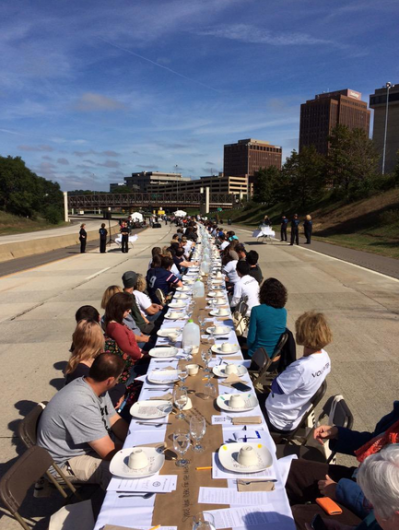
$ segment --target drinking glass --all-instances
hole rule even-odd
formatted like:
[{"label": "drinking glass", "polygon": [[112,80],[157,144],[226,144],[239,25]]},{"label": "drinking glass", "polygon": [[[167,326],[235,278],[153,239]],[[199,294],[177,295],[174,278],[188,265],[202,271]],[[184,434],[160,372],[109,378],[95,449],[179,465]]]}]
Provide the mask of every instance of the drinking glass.
[{"label": "drinking glass", "polygon": [[215,524],[213,515],[209,513],[205,512],[200,512],[200,513],[193,517],[193,525],[192,530],[215,530]]},{"label": "drinking glass", "polygon": [[182,458],[188,449],[190,445],[190,433],[186,430],[177,430],[173,435],[173,445],[174,449],[178,454],[181,458],[176,460],[176,466],[183,467],[189,464],[189,460]]},{"label": "drinking glass", "polygon": [[181,389],[188,390],[188,387],[184,385],[184,383],[186,379],[188,376],[188,372],[186,367],[180,367],[182,368],[178,368],[178,377],[181,383],[183,383],[183,385],[180,386]]},{"label": "drinking glass", "polygon": [[200,451],[204,448],[200,444],[201,439],[204,437],[206,430],[206,420],[202,417],[198,417],[192,416],[190,422],[190,433],[192,438],[196,443],[193,447],[195,451]]},{"label": "drinking glass", "polygon": [[173,397],[175,406],[177,407],[180,412],[179,413],[176,417],[176,419],[184,419],[185,417],[184,413],[181,412],[184,407],[187,403],[188,399],[187,392],[188,391],[179,386],[176,386],[173,393]]},{"label": "drinking glass", "polygon": [[211,380],[212,376],[212,372],[209,366],[209,362],[211,361],[212,357],[212,349],[210,348],[207,350],[205,350],[205,355],[204,353],[206,368],[206,370],[204,375],[207,380],[205,386],[208,387],[212,386]]},{"label": "drinking glass", "polygon": [[189,361],[193,359],[192,353],[193,349],[193,347],[192,345],[188,345],[183,348],[183,352],[187,361]]}]

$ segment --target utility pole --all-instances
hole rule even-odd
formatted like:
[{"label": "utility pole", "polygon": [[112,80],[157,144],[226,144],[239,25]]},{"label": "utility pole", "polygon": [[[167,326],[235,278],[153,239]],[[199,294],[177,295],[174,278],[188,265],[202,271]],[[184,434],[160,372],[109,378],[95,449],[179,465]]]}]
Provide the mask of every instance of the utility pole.
[{"label": "utility pole", "polygon": [[386,84],[387,93],[386,100],[385,120],[384,137],[383,145],[382,166],[382,175],[386,174],[385,173],[386,148],[387,133],[388,121],[389,99],[389,90],[395,86],[392,83],[388,82]]}]

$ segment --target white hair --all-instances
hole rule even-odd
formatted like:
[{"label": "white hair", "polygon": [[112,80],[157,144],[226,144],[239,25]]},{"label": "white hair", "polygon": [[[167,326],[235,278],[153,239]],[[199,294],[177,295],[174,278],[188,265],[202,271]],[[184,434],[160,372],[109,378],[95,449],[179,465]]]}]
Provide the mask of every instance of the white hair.
[{"label": "white hair", "polygon": [[368,501],[373,505],[376,512],[384,519],[390,519],[395,512],[399,511],[399,444],[393,444],[386,447],[378,453],[367,457],[359,469],[356,479]]}]

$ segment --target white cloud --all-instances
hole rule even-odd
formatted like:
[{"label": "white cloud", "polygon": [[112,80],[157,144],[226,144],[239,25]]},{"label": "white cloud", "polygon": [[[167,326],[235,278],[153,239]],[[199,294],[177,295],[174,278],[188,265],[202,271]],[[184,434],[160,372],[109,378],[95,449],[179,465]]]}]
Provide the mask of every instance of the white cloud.
[{"label": "white cloud", "polygon": [[58,164],[63,165],[69,165],[69,161],[65,158],[59,158],[57,161]]}]

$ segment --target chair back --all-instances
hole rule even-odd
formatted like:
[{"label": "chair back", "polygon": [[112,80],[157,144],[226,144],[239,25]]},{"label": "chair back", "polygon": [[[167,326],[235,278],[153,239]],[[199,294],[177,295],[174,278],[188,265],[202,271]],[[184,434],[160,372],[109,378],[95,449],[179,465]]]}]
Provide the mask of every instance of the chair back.
[{"label": "chair back", "polygon": [[159,301],[160,305],[164,306],[166,302],[166,300],[164,292],[159,288],[157,288],[155,292],[155,295],[156,297]]},{"label": "chair back", "polygon": [[249,297],[245,296],[240,301],[237,309],[240,314],[244,317],[246,316],[249,308],[248,303],[248,298]]},{"label": "chair back", "polygon": [[44,401],[39,403],[28,413],[26,417],[21,420],[18,427],[18,433],[22,441],[27,448],[29,448],[36,445],[37,435],[37,428],[40,417],[48,402]]},{"label": "chair back", "polygon": [[33,446],[28,449],[13,465],[4,475],[0,482],[0,496],[6,507],[14,514],[18,511],[27,494],[29,488],[37,482],[46,472],[53,462],[51,457],[46,450],[38,446]]},{"label": "chair back", "polygon": [[265,366],[270,363],[270,359],[265,348],[264,347],[260,347],[255,350],[255,351],[252,356],[252,361],[258,368],[260,370]]}]

